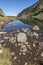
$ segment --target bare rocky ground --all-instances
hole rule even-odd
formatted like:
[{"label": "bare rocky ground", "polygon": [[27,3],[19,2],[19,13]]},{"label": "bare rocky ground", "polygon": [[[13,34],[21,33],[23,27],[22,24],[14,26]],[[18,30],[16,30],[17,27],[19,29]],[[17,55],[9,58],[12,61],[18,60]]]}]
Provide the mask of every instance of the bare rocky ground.
[{"label": "bare rocky ground", "polygon": [[0,32],[0,43],[3,47],[8,48],[11,52],[10,57],[11,55],[10,61],[11,61],[9,65],[43,65],[43,35],[41,34],[39,34],[36,32],[35,31],[33,32],[30,30],[26,28],[22,28],[21,30],[18,30],[10,33],[10,34],[6,32]]}]

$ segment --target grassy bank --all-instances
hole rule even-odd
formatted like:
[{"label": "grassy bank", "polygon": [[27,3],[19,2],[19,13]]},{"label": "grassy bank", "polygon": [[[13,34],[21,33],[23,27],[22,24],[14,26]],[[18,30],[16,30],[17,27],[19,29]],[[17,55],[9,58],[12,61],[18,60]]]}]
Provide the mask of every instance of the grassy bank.
[{"label": "grassy bank", "polygon": [[0,15],[0,22],[9,22],[16,19],[16,16],[9,16],[1,17]]},{"label": "grassy bank", "polygon": [[43,20],[41,20],[37,18],[29,18],[31,19],[27,18],[29,19],[19,19],[22,21],[27,24],[34,26],[34,25],[38,25],[42,31],[43,29]]},{"label": "grassy bank", "polygon": [[0,29],[2,29],[3,25],[8,22],[11,22],[17,19],[17,17],[15,16],[3,16],[5,17],[0,16]]}]

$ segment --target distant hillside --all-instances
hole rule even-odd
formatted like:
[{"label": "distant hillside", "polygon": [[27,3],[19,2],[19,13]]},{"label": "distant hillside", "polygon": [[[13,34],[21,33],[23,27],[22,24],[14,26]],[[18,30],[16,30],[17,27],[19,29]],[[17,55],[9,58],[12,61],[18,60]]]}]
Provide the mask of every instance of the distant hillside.
[{"label": "distant hillside", "polygon": [[18,14],[18,17],[26,19],[29,18],[37,18],[41,19],[39,18],[43,19],[43,0],[40,0],[33,5],[25,9],[21,12]]},{"label": "distant hillside", "polygon": [[0,9],[0,16],[3,16],[1,17],[5,16],[5,14],[1,8]]},{"label": "distant hillside", "polygon": [[16,16],[6,16],[2,9],[0,7],[0,22],[10,22],[15,20],[16,18]]}]

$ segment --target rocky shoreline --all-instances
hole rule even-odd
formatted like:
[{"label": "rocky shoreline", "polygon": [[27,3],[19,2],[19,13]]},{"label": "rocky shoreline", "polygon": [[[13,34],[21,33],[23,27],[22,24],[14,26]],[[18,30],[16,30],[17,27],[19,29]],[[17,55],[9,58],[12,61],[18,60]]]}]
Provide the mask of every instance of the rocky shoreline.
[{"label": "rocky shoreline", "polygon": [[43,35],[41,34],[39,34],[36,32],[35,31],[33,32],[27,28],[21,28],[23,29],[12,32],[9,34],[6,32],[0,32],[0,44],[4,47],[9,48],[11,52],[11,56],[10,61],[10,63],[9,61],[10,65],[39,65],[43,64]]}]

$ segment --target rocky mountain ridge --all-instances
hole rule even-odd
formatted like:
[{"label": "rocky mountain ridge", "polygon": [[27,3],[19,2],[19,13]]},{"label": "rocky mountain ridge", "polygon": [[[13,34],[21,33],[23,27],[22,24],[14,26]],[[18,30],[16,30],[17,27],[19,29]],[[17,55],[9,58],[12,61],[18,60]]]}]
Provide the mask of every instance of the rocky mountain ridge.
[{"label": "rocky mountain ridge", "polygon": [[[24,18],[40,18],[38,19],[42,18],[43,14],[42,16],[43,12],[43,3],[40,3],[40,0],[33,5],[25,9],[17,15],[19,16],[17,17]],[[41,18],[40,16],[41,14]],[[43,2],[43,1],[42,0],[42,2]]]}]

